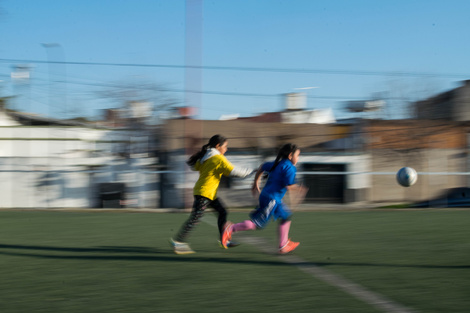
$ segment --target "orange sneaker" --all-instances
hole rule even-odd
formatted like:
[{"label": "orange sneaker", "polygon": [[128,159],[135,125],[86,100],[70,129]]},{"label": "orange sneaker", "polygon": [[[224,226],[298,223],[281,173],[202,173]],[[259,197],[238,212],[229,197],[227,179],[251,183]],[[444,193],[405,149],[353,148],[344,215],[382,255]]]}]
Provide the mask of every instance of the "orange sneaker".
[{"label": "orange sneaker", "polygon": [[298,242],[294,242],[289,239],[285,245],[279,249],[279,253],[282,254],[286,254],[290,252],[291,252],[297,248],[300,243]]},{"label": "orange sneaker", "polygon": [[228,246],[232,236],[232,225],[234,225],[230,222],[227,222],[225,225],[222,235],[221,242],[223,248],[228,249]]}]

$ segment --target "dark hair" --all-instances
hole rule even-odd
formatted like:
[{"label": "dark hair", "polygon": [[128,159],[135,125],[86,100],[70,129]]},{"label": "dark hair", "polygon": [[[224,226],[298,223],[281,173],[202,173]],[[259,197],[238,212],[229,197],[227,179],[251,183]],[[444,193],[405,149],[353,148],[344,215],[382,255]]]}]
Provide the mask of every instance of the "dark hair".
[{"label": "dark hair", "polygon": [[281,160],[286,159],[288,158],[291,153],[295,153],[299,148],[297,145],[290,143],[283,145],[279,150],[278,154],[272,167],[270,170],[271,173],[277,166],[280,162]]},{"label": "dark hair", "polygon": [[208,143],[203,146],[202,147],[200,151],[194,154],[188,159],[186,163],[190,166],[194,166],[198,160],[200,160],[205,154],[209,148],[215,148],[218,144],[223,145],[227,140],[228,139],[218,134],[211,137]]}]

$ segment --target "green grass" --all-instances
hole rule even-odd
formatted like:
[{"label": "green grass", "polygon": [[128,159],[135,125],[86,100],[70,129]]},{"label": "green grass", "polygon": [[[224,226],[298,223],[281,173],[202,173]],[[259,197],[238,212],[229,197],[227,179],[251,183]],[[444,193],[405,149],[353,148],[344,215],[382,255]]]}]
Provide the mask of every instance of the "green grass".
[{"label": "green grass", "polygon": [[411,204],[407,203],[403,203],[405,204],[395,204],[383,206],[376,208],[379,209],[406,209],[410,208]]},{"label": "green grass", "polygon": [[[178,229],[188,214],[154,213],[93,213],[26,211],[0,211],[0,312],[301,312],[381,312],[370,305],[284,262],[278,256],[261,252],[258,247],[247,244],[228,250],[220,249],[217,244],[217,230],[209,223],[201,223],[190,237],[191,246],[198,253],[190,255],[175,255],[166,242]],[[302,242],[295,255],[306,261],[337,274],[418,312],[467,312],[470,305],[470,241],[469,230],[470,210],[382,211],[363,211],[297,212],[294,216],[291,231],[291,238]],[[262,237],[274,248],[276,244],[276,223],[271,223],[265,230],[242,234]],[[230,213],[230,220],[240,221],[248,217],[246,212]]]}]

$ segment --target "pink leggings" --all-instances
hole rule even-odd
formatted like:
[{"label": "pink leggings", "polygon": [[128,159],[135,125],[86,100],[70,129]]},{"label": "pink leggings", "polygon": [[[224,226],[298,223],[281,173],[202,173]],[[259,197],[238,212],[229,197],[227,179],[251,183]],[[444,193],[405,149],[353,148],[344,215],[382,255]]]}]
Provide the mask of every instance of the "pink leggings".
[{"label": "pink leggings", "polygon": [[254,230],[256,229],[256,225],[251,221],[249,220],[245,220],[245,221],[233,225],[232,227],[232,231],[234,232],[250,230]]},{"label": "pink leggings", "polygon": [[[288,241],[288,237],[291,221],[287,221],[285,222],[280,224],[279,227],[279,247],[283,247],[287,242]],[[245,221],[233,225],[232,228],[232,232],[237,232],[241,231],[254,230],[256,229],[256,225],[251,221],[249,220],[245,220]]]}]

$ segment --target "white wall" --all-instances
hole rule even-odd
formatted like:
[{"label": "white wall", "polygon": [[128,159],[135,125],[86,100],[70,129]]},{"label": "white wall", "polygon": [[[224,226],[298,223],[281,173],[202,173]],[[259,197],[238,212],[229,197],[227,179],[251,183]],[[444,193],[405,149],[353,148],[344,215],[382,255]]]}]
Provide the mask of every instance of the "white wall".
[{"label": "white wall", "polygon": [[[133,137],[131,131],[119,131],[72,127],[20,127],[0,127],[0,208],[34,208],[89,207],[95,204],[97,192],[96,187],[98,183],[119,182],[124,182],[129,188],[128,198],[135,199],[132,205],[140,207],[156,207],[156,201],[154,196],[155,190],[148,190],[150,184],[155,181],[155,175],[142,173],[146,170],[146,164],[156,162],[148,158],[144,160],[126,159],[117,154],[124,146],[123,142]],[[98,166],[99,173],[90,173],[91,165]]]},{"label": "white wall", "polygon": [[335,164],[346,164],[346,171],[350,173],[346,175],[346,189],[356,189],[371,188],[371,175],[367,173],[371,171],[371,157],[368,155],[337,155],[339,156],[331,155],[300,155],[299,166],[303,163]]}]

